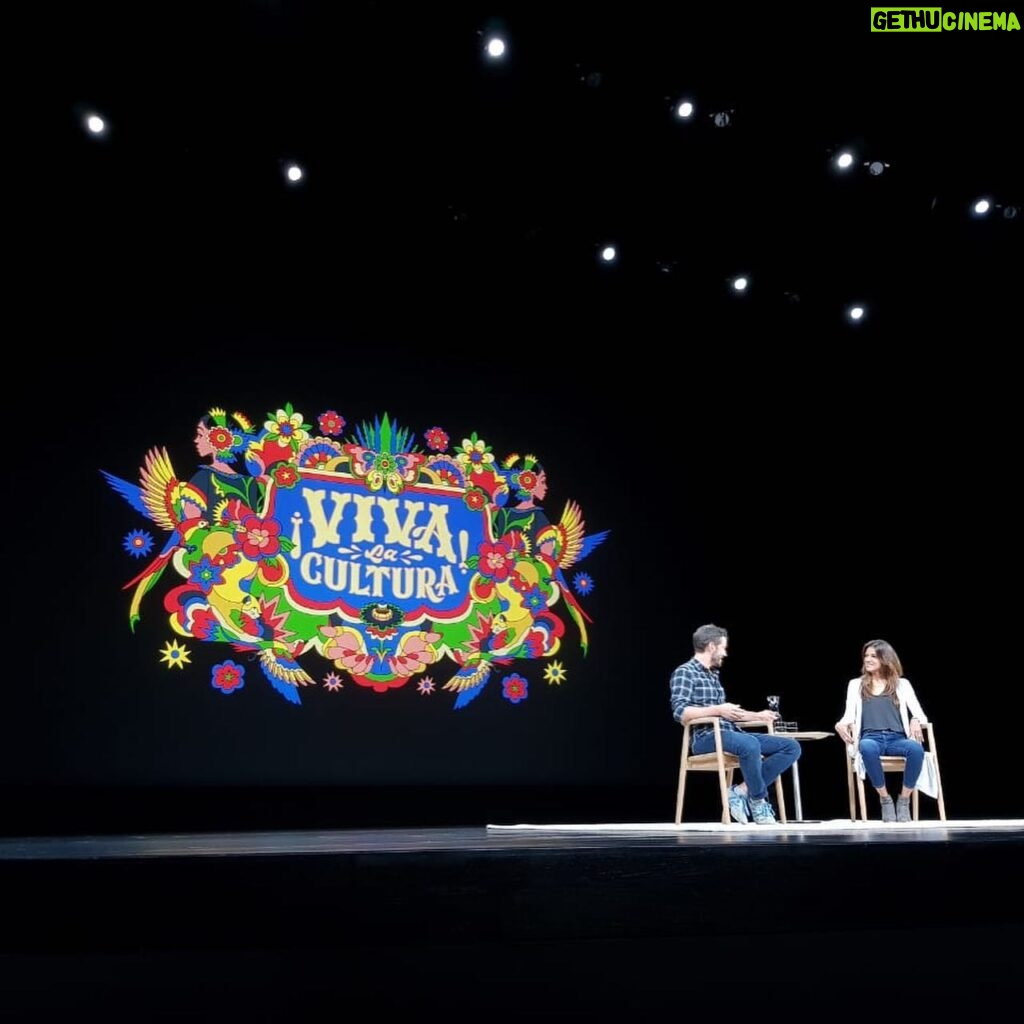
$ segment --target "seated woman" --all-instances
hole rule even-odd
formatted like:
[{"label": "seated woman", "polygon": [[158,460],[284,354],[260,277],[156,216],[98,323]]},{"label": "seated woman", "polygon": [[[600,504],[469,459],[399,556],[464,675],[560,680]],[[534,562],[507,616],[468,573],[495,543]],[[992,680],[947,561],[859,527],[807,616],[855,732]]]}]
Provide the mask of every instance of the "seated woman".
[{"label": "seated woman", "polygon": [[[921,725],[927,720],[910,682],[902,676],[901,663],[893,647],[884,640],[873,640],[864,645],[862,652],[863,674],[849,681],[845,712],[834,728],[847,747],[856,747],[856,770],[863,779],[865,773],[880,797],[882,821],[887,822],[907,822],[911,821],[910,798],[918,782],[924,760]],[[882,756],[905,757],[903,785],[895,805],[886,787],[881,761]]]}]

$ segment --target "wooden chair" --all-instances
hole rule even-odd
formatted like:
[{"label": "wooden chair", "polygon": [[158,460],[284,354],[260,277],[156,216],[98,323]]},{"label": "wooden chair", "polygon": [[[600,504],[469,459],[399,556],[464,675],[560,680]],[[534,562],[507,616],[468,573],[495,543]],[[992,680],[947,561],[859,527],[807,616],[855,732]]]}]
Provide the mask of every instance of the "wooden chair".
[{"label": "wooden chair", "polygon": [[[721,740],[721,719],[717,715],[694,719],[684,724],[676,806],[675,824],[681,824],[687,775],[694,771],[712,771],[718,773],[722,808],[721,822],[727,824],[731,821],[728,803],[728,788],[732,785],[733,773],[739,766],[739,759],[734,755],[723,750]],[[691,726],[708,725],[714,726],[715,750],[709,753],[696,755],[691,753]],[[780,775],[774,783],[780,819],[783,823],[787,822],[784,794]],[[766,726],[769,732],[774,733],[774,723],[744,723],[743,728]]]},{"label": "wooden chair", "polygon": [[[866,799],[866,791],[864,779],[859,777],[854,768],[854,756],[846,755],[850,817],[852,821],[857,819],[857,799],[859,794],[860,814],[861,820],[867,820]],[[930,756],[933,762],[937,788],[937,798],[938,816],[940,820],[947,820],[933,724],[923,722],[922,727],[926,756]],[[881,761],[884,774],[898,773],[902,774],[905,769],[905,758],[900,756],[882,756]],[[919,820],[919,789],[915,787],[911,799],[913,820]]]}]

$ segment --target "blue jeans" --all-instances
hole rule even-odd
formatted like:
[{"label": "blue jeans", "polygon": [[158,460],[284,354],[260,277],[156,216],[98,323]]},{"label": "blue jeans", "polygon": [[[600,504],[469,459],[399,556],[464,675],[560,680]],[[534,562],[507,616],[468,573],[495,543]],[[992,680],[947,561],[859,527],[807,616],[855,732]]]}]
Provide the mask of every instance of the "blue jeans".
[{"label": "blue jeans", "polygon": [[[791,766],[801,754],[801,747],[798,741],[775,734],[743,731],[736,729],[722,729],[721,733],[723,750],[734,755],[739,759],[741,772],[751,800],[765,799],[769,787],[779,775]],[[703,754],[715,751],[714,732],[710,728],[705,732],[694,737],[691,745],[694,754]]]},{"label": "blue jeans", "polygon": [[866,773],[876,790],[885,788],[885,780],[880,758],[884,756],[896,756],[906,758],[903,779],[903,786],[908,789],[915,789],[921,770],[924,757],[924,749],[921,743],[906,737],[903,733],[890,730],[867,730],[862,733],[859,742],[859,747]]}]

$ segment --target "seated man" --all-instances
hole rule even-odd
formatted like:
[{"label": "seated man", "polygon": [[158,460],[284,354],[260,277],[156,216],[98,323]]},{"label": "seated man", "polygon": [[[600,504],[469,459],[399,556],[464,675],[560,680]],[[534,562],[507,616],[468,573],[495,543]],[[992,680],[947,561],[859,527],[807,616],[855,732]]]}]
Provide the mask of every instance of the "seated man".
[{"label": "seated man", "polygon": [[[682,724],[697,718],[721,717],[722,749],[738,757],[743,781],[729,788],[728,798],[730,814],[738,823],[773,824],[776,818],[768,796],[768,787],[802,754],[799,741],[770,733],[744,732],[733,723],[776,721],[779,712],[771,711],[752,712],[728,701],[719,679],[719,668],[727,655],[728,633],[724,628],[709,624],[698,628],[693,635],[693,657],[675,669],[670,680],[670,697],[673,717]],[[714,730],[712,726],[698,726],[692,732],[691,746],[694,754],[710,753],[715,749]]]}]

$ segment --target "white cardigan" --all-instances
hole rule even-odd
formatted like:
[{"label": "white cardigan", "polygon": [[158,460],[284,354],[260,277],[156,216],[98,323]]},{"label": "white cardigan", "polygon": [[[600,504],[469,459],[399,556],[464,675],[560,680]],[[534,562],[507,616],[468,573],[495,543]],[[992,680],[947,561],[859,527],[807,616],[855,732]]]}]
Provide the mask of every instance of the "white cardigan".
[{"label": "white cardigan", "polygon": [[[844,714],[839,723],[851,726],[853,741],[847,748],[848,755],[853,759],[858,776],[863,779],[866,774],[859,748],[863,706],[861,691],[862,677],[857,677],[849,681]],[[896,692],[900,716],[905,735],[910,738],[910,717],[917,718],[921,724],[927,724],[927,719],[910,682],[902,677],[898,680]],[[938,789],[934,766],[931,756],[926,752],[925,761],[916,787],[929,796],[937,796]]]}]

